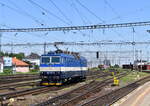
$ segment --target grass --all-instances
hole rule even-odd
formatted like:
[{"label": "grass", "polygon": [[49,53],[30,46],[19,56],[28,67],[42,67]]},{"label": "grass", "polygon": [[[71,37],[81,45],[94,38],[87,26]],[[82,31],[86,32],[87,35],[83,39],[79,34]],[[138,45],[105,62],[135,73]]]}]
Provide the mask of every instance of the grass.
[{"label": "grass", "polygon": [[132,82],[146,76],[150,75],[149,73],[141,72],[135,71],[131,71],[133,72],[130,72],[127,76],[123,77],[120,79],[120,83],[124,85]]},{"label": "grass", "polygon": [[113,79],[113,76],[108,76],[104,78],[97,78],[96,81],[102,81],[106,79],[111,78]]}]

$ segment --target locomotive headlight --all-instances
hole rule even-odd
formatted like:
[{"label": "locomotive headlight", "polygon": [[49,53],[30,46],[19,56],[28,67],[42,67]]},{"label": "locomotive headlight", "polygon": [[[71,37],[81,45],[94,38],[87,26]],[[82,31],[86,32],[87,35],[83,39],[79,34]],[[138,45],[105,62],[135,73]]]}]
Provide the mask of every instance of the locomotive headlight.
[{"label": "locomotive headlight", "polygon": [[43,76],[43,78],[47,78],[47,76]]},{"label": "locomotive headlight", "polygon": [[59,77],[60,76],[55,76],[55,80],[56,78],[58,81]]}]

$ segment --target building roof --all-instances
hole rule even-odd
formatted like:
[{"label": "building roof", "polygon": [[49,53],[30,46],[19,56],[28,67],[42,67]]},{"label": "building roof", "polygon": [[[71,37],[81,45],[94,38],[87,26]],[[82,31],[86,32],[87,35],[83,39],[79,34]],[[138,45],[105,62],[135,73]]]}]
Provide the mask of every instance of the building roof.
[{"label": "building roof", "polygon": [[12,61],[13,65],[20,66],[28,66],[30,65],[26,63],[14,57],[13,56]]},{"label": "building roof", "polygon": [[4,57],[0,56],[0,63],[4,63],[3,58]]},{"label": "building roof", "polygon": [[39,55],[35,53],[31,53],[30,55],[26,56],[25,60],[26,59],[39,59],[41,57]]}]

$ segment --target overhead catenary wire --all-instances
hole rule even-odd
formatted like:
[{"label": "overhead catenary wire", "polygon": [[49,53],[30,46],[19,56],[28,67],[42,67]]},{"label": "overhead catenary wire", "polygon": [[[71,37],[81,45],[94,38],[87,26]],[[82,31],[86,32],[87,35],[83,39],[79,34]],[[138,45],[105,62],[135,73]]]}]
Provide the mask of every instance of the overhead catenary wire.
[{"label": "overhead catenary wire", "polygon": [[71,1],[71,4],[69,0],[66,0],[66,2],[68,2],[72,8],[76,11],[83,23],[84,24],[88,24],[86,23],[91,24],[93,23],[84,15],[84,13],[79,10],[74,2],[75,1]]},{"label": "overhead catenary wire", "polygon": [[43,25],[43,20],[41,20],[34,16],[30,14],[26,11],[24,10],[11,0],[8,1],[17,8],[15,9],[17,10],[28,16],[29,18],[34,19],[36,23],[40,24],[40,26],[46,26],[49,27],[44,23]]},{"label": "overhead catenary wire", "polygon": [[[43,26],[48,27],[45,23],[44,24],[40,22],[42,21],[38,21],[40,20],[35,17],[36,16],[31,15],[27,12],[21,8],[15,3],[11,0],[8,1],[16,7],[16,12],[18,10],[19,11],[26,15],[30,18],[35,20],[36,23],[40,24],[40,26]],[[40,38],[41,39],[41,37],[44,37],[38,34],[35,34],[31,33],[33,34],[29,33],[30,34]],[[47,39],[43,38],[42,39],[46,40]]]},{"label": "overhead catenary wire", "polygon": [[[16,38],[16,37],[12,39],[12,38],[6,36],[2,36],[4,40],[5,39],[11,41],[14,39],[15,40],[23,40],[21,41],[26,42],[25,40],[21,38],[22,39]],[[1,27],[11,28],[13,27],[10,27],[4,24],[0,24]],[[15,36],[19,34],[17,33],[16,35],[16,33],[12,36]]]},{"label": "overhead catenary wire", "polygon": [[[143,8],[139,8],[130,12],[128,12],[128,13],[121,16],[121,20],[122,18],[123,20],[126,16],[127,17],[131,15],[134,15],[138,13],[143,12],[145,9],[150,7],[150,6],[144,6]],[[120,17],[117,16],[112,18],[108,20],[107,21],[107,22],[111,22],[109,21],[120,19]]]},{"label": "overhead catenary wire", "polygon": [[12,7],[7,4],[0,2],[0,4],[8,8],[13,11],[14,11],[19,14],[29,18],[33,20],[35,22],[41,25],[41,21],[40,23],[37,19],[34,19],[36,18],[31,16],[31,15],[24,13],[19,10],[16,9]]},{"label": "overhead catenary wire", "polygon": [[[31,19],[37,23],[41,25],[42,23],[39,22],[36,18],[31,16],[31,15],[26,12],[25,13],[21,11],[19,10],[21,9],[16,9],[4,3],[2,3],[0,2],[1,5],[6,7],[10,9],[11,10],[12,10],[19,14],[27,17]],[[8,28],[13,28],[8,26],[6,26],[8,25],[2,25]],[[37,37],[39,37],[39,36],[35,34],[33,34]],[[44,37],[43,39],[45,40]],[[16,6],[17,6],[17,5],[16,4]],[[30,32],[30,34],[31,34],[31,33]],[[41,38],[41,35],[40,37]]]},{"label": "overhead catenary wire", "polygon": [[[50,17],[48,15],[45,15],[45,12],[47,14],[48,14],[53,17],[54,17],[63,23],[70,26],[72,25],[68,22],[67,21],[69,20],[66,21],[53,13],[47,9],[43,7],[38,3],[31,0],[28,0],[29,4],[30,3],[35,7],[42,10],[43,11],[42,14],[43,12],[46,17],[47,16],[50,20]],[[65,30],[63,30],[64,34],[66,33]],[[57,39],[56,37],[55,39]],[[53,5],[54,5],[54,4],[53,3]],[[58,9],[58,6],[57,7]],[[63,14],[64,14],[64,13],[63,12]],[[71,21],[70,20],[70,22],[71,22]]]},{"label": "overhead catenary wire", "polygon": [[[112,6],[108,1],[109,0],[104,0],[104,2],[111,10],[121,21],[121,17],[118,13]],[[115,32],[120,38],[124,38],[124,36],[121,36],[121,34],[114,30],[112,31]]]},{"label": "overhead catenary wire", "polygon": [[105,21],[98,16],[88,8],[84,5],[78,0],[76,0],[77,3],[85,9],[94,16],[103,23],[105,23]]},{"label": "overhead catenary wire", "polygon": [[[27,13],[27,12],[26,12],[18,6],[15,3],[11,1],[11,2],[16,8],[14,8],[8,5],[0,2],[1,5],[4,6],[10,9],[11,10],[15,11],[17,13],[19,14],[27,17],[33,20],[34,22],[38,23],[38,25],[40,25],[41,26],[42,25],[42,26],[45,26],[44,24],[42,23],[37,19],[35,17]],[[28,33],[29,35],[33,35],[41,39],[42,38],[43,40],[47,40],[45,38],[42,38],[42,36],[37,34],[36,34],[35,33],[33,34],[33,33],[31,34],[31,33]],[[7,28],[14,28],[3,24],[2,26],[7,27]],[[48,26],[46,26],[47,28]],[[17,9],[16,9],[17,8]],[[22,10],[22,11],[21,10]]]},{"label": "overhead catenary wire", "polygon": [[[68,24],[66,25],[70,24],[68,25],[73,25],[72,20],[71,22],[71,18],[70,20],[65,13],[59,8],[53,0],[48,0],[60,13],[66,20],[67,22],[68,20]],[[67,32],[63,31],[65,35],[65,33]],[[66,24],[66,23],[65,22],[65,24]]]},{"label": "overhead catenary wire", "polygon": [[41,6],[37,3],[31,0],[28,0],[28,1],[39,8],[40,8],[46,12],[50,15],[56,18],[60,21],[67,24],[68,25],[70,24],[64,20],[50,11]]},{"label": "overhead catenary wire", "polygon": [[56,7],[54,8],[58,8],[57,9],[62,15],[62,17],[63,15],[65,19],[69,21],[69,23],[73,24],[72,23],[72,22],[61,9],[57,6],[53,0],[48,0]]},{"label": "overhead catenary wire", "polygon": [[[36,37],[41,39],[41,36],[44,41],[45,39],[42,37],[42,35],[36,34],[35,33],[30,33],[30,32],[24,32],[27,33],[28,35],[32,35]],[[15,27],[10,27],[10,26],[4,24],[0,24],[2,26],[7,28],[11,28],[11,29]],[[21,39],[22,41],[26,42],[26,40]],[[7,37],[8,38],[8,37]],[[19,40],[20,40],[20,39]]]},{"label": "overhead catenary wire", "polygon": [[[49,0],[55,7],[65,18],[68,22],[69,20],[69,25],[72,26],[73,26],[73,24],[71,20],[64,14],[66,13],[62,13],[64,12],[51,0]],[[78,29],[79,33],[81,33],[83,36],[88,35],[83,32],[79,30]],[[66,32],[64,31],[63,31],[64,33]],[[66,24],[66,23],[65,22],[65,24]],[[73,31],[73,33],[74,33],[74,32]]]},{"label": "overhead catenary wire", "polygon": [[[88,8],[78,0],[75,1],[86,10],[91,14],[97,18],[97,19],[103,23],[105,23],[107,22],[98,16]],[[122,35],[117,32],[113,30],[111,31],[115,32],[121,39],[122,37],[123,36],[119,36]]]},{"label": "overhead catenary wire", "polygon": [[118,13],[112,6],[108,1],[109,0],[104,0],[105,3],[112,11],[120,20],[121,18],[121,17]]},{"label": "overhead catenary wire", "polygon": [[81,20],[82,20],[83,24],[87,24],[86,23],[82,16],[80,15],[82,15],[79,11],[74,3],[72,2],[71,6],[74,8]]}]

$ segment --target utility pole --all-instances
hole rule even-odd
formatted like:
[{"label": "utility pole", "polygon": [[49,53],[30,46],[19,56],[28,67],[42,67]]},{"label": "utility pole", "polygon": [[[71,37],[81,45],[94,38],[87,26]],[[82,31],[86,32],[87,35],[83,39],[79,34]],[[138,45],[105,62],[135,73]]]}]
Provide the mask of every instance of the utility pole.
[{"label": "utility pole", "polygon": [[147,62],[149,62],[149,51],[147,51]]},{"label": "utility pole", "polygon": [[13,41],[11,44],[11,53],[13,53]]},{"label": "utility pole", "polygon": [[133,34],[133,44],[132,42],[133,50],[133,71],[135,68],[135,63],[134,65],[135,57],[135,37],[134,36],[135,32],[134,28],[132,28]]},{"label": "utility pole", "polygon": [[1,47],[2,49],[2,40],[1,42],[2,38],[2,33],[0,33],[0,52],[2,52]]},{"label": "utility pole", "polygon": [[140,56],[141,60],[140,58],[141,62],[140,60],[141,63],[140,68],[141,73],[142,71],[142,50],[140,50]]},{"label": "utility pole", "polygon": [[44,44],[44,54],[46,54],[46,41]]}]

